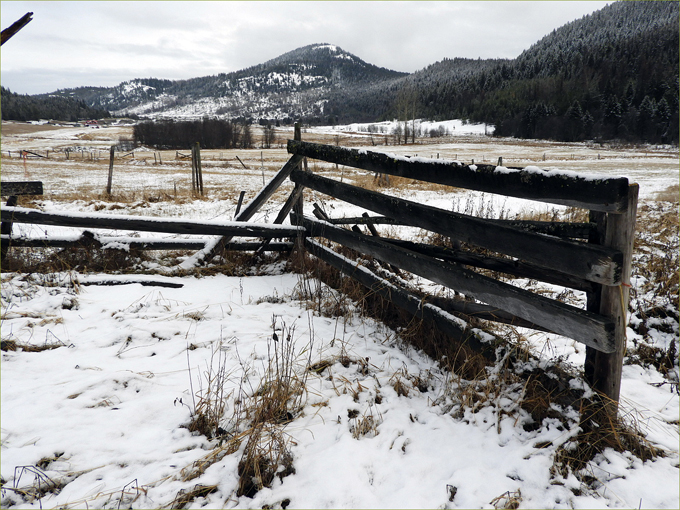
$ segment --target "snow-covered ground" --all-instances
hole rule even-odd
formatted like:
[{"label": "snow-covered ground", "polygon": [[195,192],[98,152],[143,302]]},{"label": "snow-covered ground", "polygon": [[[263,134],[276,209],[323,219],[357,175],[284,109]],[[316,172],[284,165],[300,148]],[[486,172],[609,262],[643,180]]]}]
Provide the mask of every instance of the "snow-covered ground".
[{"label": "snow-covered ground", "polygon": [[[532,418],[519,405],[523,389],[509,384],[474,410],[463,403],[472,383],[454,377],[421,352],[404,344],[393,330],[354,312],[352,304],[311,278],[289,272],[284,261],[245,269],[243,276],[166,276],[155,274],[108,275],[74,271],[54,274],[2,274],[1,453],[2,507],[22,508],[166,508],[183,503],[192,508],[504,508],[679,508],[677,365],[665,376],[652,366],[626,364],[623,373],[621,412],[635,418],[651,443],[665,450],[666,456],[643,462],[631,454],[608,449],[587,468],[595,481],[587,485],[573,476],[551,475],[555,452],[578,433],[576,420],[545,419],[538,428],[527,426]],[[250,497],[237,495],[239,463],[248,451],[249,423],[244,410],[263,393],[271,361],[287,344],[292,370],[305,389],[288,419],[272,427],[262,449],[283,443],[295,470]],[[655,170],[633,176],[641,185],[641,204],[652,203],[657,192],[678,184],[677,153],[664,159],[637,151],[626,157],[602,150],[601,168],[595,147],[557,144],[528,148],[532,157],[544,151],[565,151],[563,169],[574,170],[577,163],[597,173],[625,174],[638,164]],[[236,200],[215,195],[206,200],[107,202],[95,199],[64,201],[48,197],[38,204],[45,209],[175,216],[206,220],[233,217]],[[525,202],[471,194],[421,190],[390,190],[407,198],[451,210],[471,207],[513,214],[526,206]],[[225,435],[211,439],[185,428],[217,375],[222,373],[225,409],[219,424]],[[509,146],[476,137],[450,146],[385,147],[388,151],[452,157],[452,151],[494,157]],[[89,177],[61,171],[60,181],[52,178],[47,164],[3,158],[3,172],[17,180],[24,172],[57,186],[85,187]],[[574,341],[534,332],[527,341],[545,355],[581,366],[585,350]],[[214,181],[222,186],[256,191],[262,184],[262,173],[245,174],[231,167],[215,169]],[[180,172],[168,163],[167,168],[129,165],[116,174],[124,191],[134,190],[155,171]],[[677,321],[658,319],[668,326],[650,330],[647,342],[664,349],[678,339]],[[360,211],[311,193],[306,199],[319,202],[334,216],[355,215]],[[282,193],[253,220],[271,222],[286,194]],[[74,230],[15,226],[28,235],[65,234]],[[639,331],[628,328],[628,346],[631,352],[644,340]],[[309,301],[308,289],[322,289],[322,313]],[[37,352],[4,349],[12,343],[51,348]],[[634,290],[642,301],[648,281],[633,278]],[[79,139],[55,133],[51,142],[75,143]],[[205,489],[182,503],[179,498],[199,486]],[[579,149],[589,160],[568,157]],[[183,284],[179,289],[152,284]],[[153,261],[146,263],[147,274],[156,267]],[[329,311],[342,308],[340,317]]]}]

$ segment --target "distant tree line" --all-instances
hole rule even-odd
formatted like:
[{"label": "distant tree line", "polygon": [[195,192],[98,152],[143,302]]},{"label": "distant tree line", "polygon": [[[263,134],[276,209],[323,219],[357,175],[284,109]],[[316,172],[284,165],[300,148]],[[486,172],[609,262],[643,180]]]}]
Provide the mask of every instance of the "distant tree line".
[{"label": "distant tree line", "polygon": [[136,124],[133,129],[133,135],[135,143],[150,146],[159,149],[171,149],[180,150],[189,149],[194,143],[198,142],[202,148],[211,149],[251,148],[253,143],[250,125],[246,122],[242,123],[237,123],[226,120],[205,118],[201,120],[189,121],[181,121],[165,120],[152,122],[148,121]]},{"label": "distant tree line", "polygon": [[98,119],[110,117],[109,111],[90,107],[82,100],[77,100],[71,97],[55,96],[38,96],[22,95],[12,92],[8,88],[0,87],[0,95],[2,120],[29,121],[33,120],[48,119],[72,122],[85,119]]},{"label": "distant tree line", "polygon": [[679,11],[678,2],[615,2],[601,10],[561,27],[539,41],[514,60],[446,59],[410,75],[356,94],[333,97],[326,105],[324,114],[340,116],[341,122],[348,122],[347,115],[359,121],[406,119],[404,91],[417,91],[415,101],[411,100],[410,111],[416,109],[418,117],[439,120],[456,118],[495,124],[495,135],[573,141],[588,139],[678,144],[679,108]]}]

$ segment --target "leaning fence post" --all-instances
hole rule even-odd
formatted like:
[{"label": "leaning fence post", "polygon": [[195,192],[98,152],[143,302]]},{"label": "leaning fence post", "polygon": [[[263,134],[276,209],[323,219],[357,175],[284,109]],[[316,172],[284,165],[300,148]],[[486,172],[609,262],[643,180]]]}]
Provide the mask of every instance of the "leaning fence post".
[{"label": "leaning fence post", "polygon": [[191,168],[192,189],[192,193],[196,191],[196,174],[195,167],[196,167],[193,147],[192,147]]},{"label": "leaning fence post", "polygon": [[200,143],[196,142],[194,147],[195,149],[196,174],[197,187],[199,192],[202,197],[204,193],[203,189],[202,168],[200,150]]},{"label": "leaning fence post", "polygon": [[596,219],[602,245],[620,250],[623,254],[623,261],[621,269],[621,284],[617,286],[603,286],[599,296],[589,298],[588,309],[598,308],[599,313],[615,321],[615,351],[611,353],[603,353],[589,347],[586,348],[585,377],[588,382],[595,390],[607,397],[605,404],[607,413],[614,418],[618,410],[623,360],[626,348],[626,334],[629,291],[639,186],[631,183],[628,189],[628,202],[626,211],[621,214],[610,213],[604,214],[591,214],[591,218]]},{"label": "leaning fence post", "polygon": [[109,171],[108,174],[107,186],[106,191],[107,195],[111,195],[112,191],[112,178],[114,162],[114,158],[115,146],[111,146],[110,151]]}]

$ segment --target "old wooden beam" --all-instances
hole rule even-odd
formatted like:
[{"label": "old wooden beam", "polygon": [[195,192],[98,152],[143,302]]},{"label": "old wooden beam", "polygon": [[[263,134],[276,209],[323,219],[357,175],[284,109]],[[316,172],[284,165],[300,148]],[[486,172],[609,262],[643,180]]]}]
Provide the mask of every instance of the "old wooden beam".
[{"label": "old wooden beam", "polygon": [[301,222],[311,237],[324,237],[350,248],[369,255],[472,297],[489,305],[497,307],[517,316],[604,352],[612,352],[614,348],[614,322],[606,317],[555,301],[514,286],[475,273],[469,270],[398,247],[376,238],[358,234],[305,216]]},{"label": "old wooden beam", "polygon": [[586,349],[585,373],[588,381],[593,388],[607,397],[606,405],[609,415],[615,417],[618,409],[623,361],[626,349],[626,335],[631,266],[635,234],[636,216],[639,188],[638,184],[632,184],[629,191],[627,213],[623,215],[608,214],[606,218],[600,217],[603,222],[604,234],[602,241],[605,246],[615,247],[624,253],[623,269],[624,281],[617,287],[602,287],[599,299],[595,299],[594,303],[599,305],[599,313],[613,321],[615,325],[612,351],[598,352],[592,349]]},{"label": "old wooden beam", "polygon": [[43,195],[43,183],[40,181],[20,181],[18,182],[4,181],[0,183],[0,190],[1,196],[36,195]]},{"label": "old wooden beam", "polygon": [[478,255],[467,251],[395,239],[383,238],[388,242],[422,254],[448,261],[507,274],[509,275],[541,281],[586,292],[593,292],[598,284],[556,271],[547,269],[520,261],[504,258]]},{"label": "old wooden beam", "polygon": [[4,207],[0,214],[2,221],[88,228],[97,228],[157,232],[196,235],[212,235],[250,237],[294,237],[301,231],[300,227],[265,224],[211,221],[207,222],[173,219],[116,215],[74,213],[64,214],[43,212],[38,210],[13,207]]},{"label": "old wooden beam", "polygon": [[[110,236],[96,236],[97,241],[103,246],[112,245],[124,245],[133,250],[148,250],[152,251],[173,250],[194,250],[203,248],[208,240],[192,239],[144,240],[134,237]],[[18,248],[76,248],[84,246],[81,238],[74,236],[62,237],[35,238],[17,237],[11,239],[11,246]],[[255,251],[262,247],[262,242],[231,242],[224,247],[229,251]],[[279,252],[292,250],[294,244],[286,241],[276,243],[268,243],[263,251]],[[1,242],[4,247],[9,241],[9,236],[1,235]]]},{"label": "old wooden beam", "polygon": [[[0,234],[3,238],[7,238],[2,242],[2,246],[0,248],[0,260],[4,260],[12,243],[11,235],[13,227],[13,223],[10,221],[2,221],[0,224]],[[8,200],[6,206],[13,207],[17,205],[18,199],[16,195],[11,195]]]},{"label": "old wooden beam", "polygon": [[364,224],[370,221],[371,223],[376,224],[380,224],[399,225],[402,223],[394,219],[381,216],[372,216],[368,218],[361,216],[357,217],[335,218],[329,218],[325,221],[336,225],[357,224]]},{"label": "old wooden beam", "polygon": [[428,296],[426,301],[436,306],[463,319],[468,321],[472,318],[480,319],[504,324],[547,332],[550,332],[550,330],[495,307],[462,299],[454,299],[435,296]]},{"label": "old wooden beam", "polygon": [[491,165],[471,165],[426,158],[409,158],[401,155],[377,153],[360,149],[353,149],[293,140],[289,140],[287,148],[290,153],[352,167],[428,182],[522,198],[607,212],[622,213],[627,206],[628,179],[599,176],[584,176],[569,172],[545,171],[531,167],[527,169],[498,167]]},{"label": "old wooden beam", "polygon": [[456,340],[468,344],[478,351],[487,351],[493,349],[493,344],[483,340],[471,329],[467,323],[436,306],[426,303],[418,296],[379,277],[368,269],[342,256],[314,241],[307,238],[304,243],[308,251],[328,264],[360,282],[367,288],[417,317],[435,323],[439,329]]},{"label": "old wooden beam", "polygon": [[540,266],[605,285],[619,285],[621,276],[622,253],[618,250],[537,234],[507,225],[500,225],[495,222],[458,213],[451,212],[342,183],[320,176],[293,170],[290,177],[294,182],[380,214],[399,220],[404,224],[424,228],[461,241],[509,255]]}]

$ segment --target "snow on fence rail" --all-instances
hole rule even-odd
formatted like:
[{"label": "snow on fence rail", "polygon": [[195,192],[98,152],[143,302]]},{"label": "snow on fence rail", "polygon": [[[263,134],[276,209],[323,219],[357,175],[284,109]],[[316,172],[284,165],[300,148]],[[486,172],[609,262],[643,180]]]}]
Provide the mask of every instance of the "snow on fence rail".
[{"label": "snow on fence rail", "polygon": [[[298,187],[306,187],[382,215],[374,222],[393,223],[422,228],[505,256],[480,256],[464,250],[456,250],[366,235],[341,228],[333,223],[343,223],[329,218],[317,219],[294,214],[294,222],[305,227],[307,234],[305,245],[313,254],[414,314],[432,321],[453,336],[483,349],[483,342],[466,324],[424,302],[376,275],[366,276],[368,271],[309,238],[324,238],[371,256],[389,265],[421,276],[478,300],[493,321],[493,309],[505,311],[502,322],[516,322],[563,335],[586,344],[585,377],[590,385],[610,399],[609,411],[615,413],[619,396],[627,317],[628,292],[639,185],[629,183],[627,178],[614,178],[555,171],[544,171],[536,167],[516,168],[488,165],[464,165],[460,163],[371,152],[365,150],[303,142],[297,139],[288,141],[288,152],[294,157],[306,157],[380,173],[502,195],[589,209],[589,223],[526,222],[489,220],[452,212],[381,194],[296,169],[289,174],[291,179]],[[462,267],[462,265],[496,270],[519,277],[527,277],[584,291],[588,297],[585,310],[521,289]]]}]

